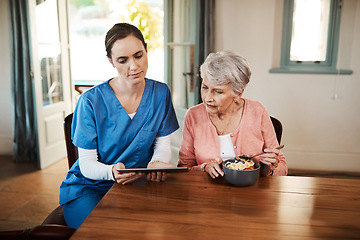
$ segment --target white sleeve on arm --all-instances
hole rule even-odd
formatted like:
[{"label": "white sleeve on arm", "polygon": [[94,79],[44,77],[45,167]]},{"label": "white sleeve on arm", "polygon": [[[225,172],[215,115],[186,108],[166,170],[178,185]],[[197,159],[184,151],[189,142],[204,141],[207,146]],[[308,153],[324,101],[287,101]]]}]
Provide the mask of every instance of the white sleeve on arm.
[{"label": "white sleeve on arm", "polygon": [[112,180],[114,181],[112,170],[113,165],[109,165],[102,163],[98,161],[98,154],[96,149],[87,150],[87,149],[78,148],[79,158],[79,167],[82,174],[87,178],[95,180]]},{"label": "white sleeve on arm", "polygon": [[170,135],[166,135],[168,136],[161,137],[157,137],[154,142],[155,142],[154,151],[152,158],[150,162],[157,161],[165,162],[166,163],[170,163],[171,159],[171,140]]}]

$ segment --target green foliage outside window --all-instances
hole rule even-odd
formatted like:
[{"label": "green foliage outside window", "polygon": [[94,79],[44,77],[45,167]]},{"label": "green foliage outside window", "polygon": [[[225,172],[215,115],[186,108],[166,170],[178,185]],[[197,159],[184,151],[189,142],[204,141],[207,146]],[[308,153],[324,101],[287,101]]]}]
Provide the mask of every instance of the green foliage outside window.
[{"label": "green foliage outside window", "polygon": [[94,0],[70,0],[70,2],[73,6],[77,8],[89,6],[93,6],[95,5]]},{"label": "green foliage outside window", "polygon": [[[114,2],[121,3],[128,2],[125,6],[125,13],[119,14],[118,13],[118,9],[112,9],[110,2],[112,1],[100,0],[70,0],[70,5],[81,13],[81,17],[83,20],[87,19],[91,20],[108,18],[110,14],[117,13],[117,22],[126,22],[134,25],[142,31],[149,51],[163,47],[163,31],[162,12],[156,8],[151,8],[145,1],[137,0],[111,0]],[[82,25],[81,28],[77,29],[77,33],[88,37],[92,35],[102,36],[108,29],[103,28],[94,22],[92,25],[90,21],[87,21],[87,24]]]},{"label": "green foliage outside window", "polygon": [[141,30],[148,45],[148,50],[150,51],[154,49],[163,47],[163,24],[159,14],[155,12],[150,8],[148,4],[142,1],[130,0],[127,6],[129,14],[129,19],[125,19],[124,17],[120,17],[121,21],[130,23],[136,26]]}]

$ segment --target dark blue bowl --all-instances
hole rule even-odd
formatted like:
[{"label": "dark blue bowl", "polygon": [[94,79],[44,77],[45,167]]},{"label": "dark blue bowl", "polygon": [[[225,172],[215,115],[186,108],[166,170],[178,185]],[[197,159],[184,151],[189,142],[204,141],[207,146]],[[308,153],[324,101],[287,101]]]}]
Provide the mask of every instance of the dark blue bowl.
[{"label": "dark blue bowl", "polygon": [[259,177],[260,168],[260,164],[259,163],[252,160],[249,160],[255,163],[254,164],[255,169],[253,170],[237,170],[231,169],[225,166],[227,163],[236,161],[235,159],[231,159],[229,160],[225,160],[222,165],[223,166],[224,176],[227,182],[228,182],[233,185],[242,187],[243,186],[247,186],[255,184]]}]

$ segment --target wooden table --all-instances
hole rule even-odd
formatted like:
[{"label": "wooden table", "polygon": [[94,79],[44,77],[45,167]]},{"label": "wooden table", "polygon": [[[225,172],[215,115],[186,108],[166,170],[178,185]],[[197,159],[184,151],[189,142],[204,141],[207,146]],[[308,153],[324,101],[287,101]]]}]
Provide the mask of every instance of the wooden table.
[{"label": "wooden table", "polygon": [[214,239],[218,240],[225,239],[360,239],[360,179],[347,179],[300,177],[261,177],[255,185],[247,187],[234,187],[228,184],[222,179],[212,180],[205,173],[199,172],[171,174],[166,181],[161,183],[149,182],[142,178],[129,185],[123,185],[115,184],[85,221],[75,233],[72,239],[183,239]]}]

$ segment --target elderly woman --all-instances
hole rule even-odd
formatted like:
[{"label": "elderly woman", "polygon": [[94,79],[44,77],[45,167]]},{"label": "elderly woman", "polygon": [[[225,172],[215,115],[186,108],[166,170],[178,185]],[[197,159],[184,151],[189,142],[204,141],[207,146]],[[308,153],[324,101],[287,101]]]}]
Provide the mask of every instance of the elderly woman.
[{"label": "elderly woman", "polygon": [[265,176],[276,175],[287,175],[287,165],[284,155],[281,151],[276,149],[279,145],[270,117],[264,106],[257,102],[249,99],[241,98],[244,90],[250,79],[251,72],[247,62],[244,58],[234,53],[227,51],[210,54],[200,68],[202,80],[201,91],[202,103],[189,109],[185,117],[183,129],[183,137],[179,154],[179,159],[178,166],[185,166],[206,172],[213,178],[224,175],[220,165],[224,159],[230,159],[241,154],[252,155],[263,151],[267,153],[252,159],[261,163],[261,175]]}]

